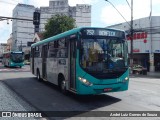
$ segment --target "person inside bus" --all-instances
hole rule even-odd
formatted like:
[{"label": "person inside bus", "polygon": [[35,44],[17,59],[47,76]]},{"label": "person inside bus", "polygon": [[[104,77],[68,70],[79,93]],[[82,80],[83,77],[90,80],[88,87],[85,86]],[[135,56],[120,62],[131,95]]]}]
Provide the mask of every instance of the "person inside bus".
[{"label": "person inside bus", "polygon": [[94,62],[98,62],[98,51],[97,50],[93,48],[89,48],[89,61],[91,66]]}]

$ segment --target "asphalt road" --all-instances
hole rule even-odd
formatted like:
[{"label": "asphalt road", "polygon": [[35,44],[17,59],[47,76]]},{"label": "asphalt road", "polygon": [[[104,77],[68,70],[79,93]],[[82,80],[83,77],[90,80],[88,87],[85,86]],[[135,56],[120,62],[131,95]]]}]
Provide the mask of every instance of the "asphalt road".
[{"label": "asphalt road", "polygon": [[[28,111],[35,111],[33,110],[42,111],[83,111],[84,114],[86,110],[87,111],[160,111],[160,93],[159,95],[160,87],[160,78],[141,77],[134,76],[130,78],[129,90],[124,92],[110,93],[100,95],[88,96],[77,96],[73,94],[65,95],[62,94],[57,87],[52,84],[37,81],[34,75],[31,74],[29,70],[29,66],[24,66],[25,70],[20,69],[16,71],[11,70],[6,71],[0,70],[0,87],[3,86],[3,89],[7,89],[11,93],[7,95],[13,95],[10,98],[12,102],[15,101],[11,106],[18,104],[15,110],[22,110],[24,109]],[[153,118],[149,117],[135,117],[137,118],[132,117],[128,118],[129,117],[110,117],[112,118],[106,117],[95,118],[89,117],[76,117],[76,119],[102,119],[102,120],[106,119],[117,120],[131,120],[135,119],[146,120],[152,120],[150,119],[156,120],[160,119],[157,117]],[[1,95],[3,99],[1,98],[0,106],[1,106],[5,109],[12,110],[11,108],[7,108],[4,104],[9,104],[4,100],[8,96]],[[72,115],[71,117],[67,117],[59,118],[55,117],[54,119],[75,119]],[[1,93],[2,94],[5,92]]]}]

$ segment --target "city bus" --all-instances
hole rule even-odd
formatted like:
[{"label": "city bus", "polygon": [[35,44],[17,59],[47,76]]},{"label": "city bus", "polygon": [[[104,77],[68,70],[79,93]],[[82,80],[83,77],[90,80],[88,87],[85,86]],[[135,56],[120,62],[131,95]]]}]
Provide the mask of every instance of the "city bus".
[{"label": "city bus", "polygon": [[20,67],[20,69],[23,65],[24,67],[24,52],[20,51],[10,51],[8,52],[4,52],[3,54],[3,58],[2,63],[4,66],[11,67]]},{"label": "city bus", "polygon": [[120,30],[103,28],[85,27],[80,28],[76,28],[43,40],[36,43],[32,44],[31,49],[31,69],[32,73],[36,76],[39,81],[47,81],[52,83],[56,85],[61,89],[62,93],[66,93],[69,91],[81,95],[91,95],[104,93],[109,92],[113,92],[124,91],[128,89],[129,79],[128,54],[128,49],[125,32]]}]

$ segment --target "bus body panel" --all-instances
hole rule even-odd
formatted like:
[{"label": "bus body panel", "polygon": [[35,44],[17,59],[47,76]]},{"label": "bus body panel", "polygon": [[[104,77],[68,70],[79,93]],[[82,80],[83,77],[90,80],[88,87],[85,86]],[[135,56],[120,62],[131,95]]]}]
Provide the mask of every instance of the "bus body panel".
[{"label": "bus body panel", "polygon": [[19,63],[17,63],[10,61],[9,67],[11,67],[20,66],[20,67],[24,66],[24,63],[23,62]]},{"label": "bus body panel", "polygon": [[68,80],[68,71],[67,73],[68,69],[68,60],[65,58],[48,58],[47,61],[48,65],[47,63],[47,81],[48,81],[54,84],[58,85],[58,75],[61,74],[63,75],[65,80]]},{"label": "bus body panel", "polygon": [[65,80],[67,81],[68,79],[68,59],[64,58],[58,58],[57,65],[58,63],[57,68],[57,72],[58,74],[62,74],[63,75]]},{"label": "bus body panel", "polygon": [[86,78],[84,79],[90,80],[88,81],[94,84],[117,84],[119,82],[123,82],[123,81],[127,76],[129,79],[129,73],[128,69],[127,71],[122,74],[124,75],[119,76],[121,77],[110,79],[98,79],[87,73],[84,72],[86,71],[83,71],[78,65],[77,68],[77,73],[76,78],[81,77]]},{"label": "bus body panel", "polygon": [[[79,33],[80,32],[82,28],[76,28],[76,29],[68,31],[64,33],[51,37],[39,42],[32,45],[31,48],[36,49],[37,46],[48,46],[47,50],[48,48],[47,54],[48,54],[50,42],[57,41],[58,39],[60,40],[66,37],[69,42],[68,49],[67,47],[68,52],[68,56],[67,58],[51,57],[51,58],[47,56],[46,61],[46,71],[47,75],[45,79],[45,80],[50,82],[56,85],[58,85],[58,75],[63,75],[66,82],[66,89],[70,91],[72,91],[77,94],[87,95],[88,94],[99,94],[107,92],[115,92],[128,90],[129,78],[129,71],[127,68],[121,76],[113,78],[115,77],[113,75],[113,77],[109,79],[103,78],[104,79],[99,79],[91,75],[84,70],[80,64],[80,53],[79,49],[76,49],[76,59],[72,56],[72,60],[70,56],[74,54],[73,53],[72,48],[71,50],[72,45],[75,44],[75,48],[77,48],[78,45],[77,44],[78,38],[81,34],[76,38],[72,39],[68,39],[67,37],[74,34],[74,35]],[[39,70],[41,78],[43,78],[42,61],[44,58],[42,60],[41,56],[42,57],[41,55],[39,58],[34,57],[34,74],[37,75],[37,69]],[[83,82],[79,80],[79,77],[81,77],[89,81],[92,85],[87,85],[83,83]],[[72,62],[74,58],[75,62],[73,66]],[[74,78],[75,75],[75,80],[71,80]],[[92,35],[92,31],[90,31],[91,33]],[[73,43],[73,44],[71,44],[69,43]],[[72,41],[77,41],[75,42]],[[73,68],[74,70],[71,69]],[[76,72],[74,73],[71,72]],[[127,81],[126,79],[127,77]]]},{"label": "bus body panel", "polygon": [[[64,76],[65,80],[68,80],[68,59],[64,58],[65,59],[59,58],[47,58],[47,79],[45,79],[45,80],[50,82],[56,85],[58,85],[58,75],[61,74]],[[34,62],[35,60],[34,64],[35,68],[34,66],[34,72],[36,76],[37,74],[37,70],[39,70],[40,75],[43,80],[42,73],[42,59],[40,58],[34,58]],[[65,63],[62,62],[66,61],[65,62]]]},{"label": "bus body panel", "polygon": [[58,80],[57,69],[57,65],[58,61],[57,63],[57,58],[48,58],[47,61],[48,65],[47,63],[47,80],[52,83],[56,85],[58,85],[57,78]]},{"label": "bus body panel", "polygon": [[[109,91],[105,91],[108,92],[115,92],[128,90],[129,76],[129,69],[124,72],[125,73],[121,76],[117,78],[113,79],[97,79],[94,77],[85,72],[80,66],[79,63],[79,57],[77,57],[76,62],[76,77],[77,85],[76,83],[77,90],[77,94],[87,95],[88,94],[96,94],[105,93],[104,89],[113,89]],[[78,77],[82,77],[87,80],[93,84],[92,86],[87,86],[80,81],[79,81]],[[79,56],[79,51],[77,51],[77,55]],[[126,81],[125,79],[127,76],[128,80]]]},{"label": "bus body panel", "polygon": [[108,89],[112,89],[107,91],[106,92],[115,92],[128,90],[128,88],[129,78],[126,82],[125,78],[128,77],[129,77],[129,70],[126,71],[121,77],[114,79],[97,79],[88,74],[85,75],[84,78],[91,82],[94,85],[90,86],[87,86],[78,80],[78,77],[82,75],[81,73],[81,69],[77,74],[77,78],[76,76],[77,82],[77,94],[81,94],[85,95],[90,94],[98,94],[103,93],[106,91],[103,90]]},{"label": "bus body panel", "polygon": [[[94,85],[90,87],[91,86],[85,86],[84,84],[80,83],[78,85],[78,89],[77,94],[86,95],[95,94],[99,94],[107,92],[116,92],[128,90],[128,80],[127,82],[114,84],[106,85]],[[106,88],[106,92],[105,90]]]}]

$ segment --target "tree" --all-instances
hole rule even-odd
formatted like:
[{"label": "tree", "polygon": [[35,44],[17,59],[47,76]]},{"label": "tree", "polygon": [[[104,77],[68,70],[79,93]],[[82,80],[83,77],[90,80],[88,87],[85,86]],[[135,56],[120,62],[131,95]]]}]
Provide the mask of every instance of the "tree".
[{"label": "tree", "polygon": [[75,20],[72,18],[65,15],[60,15],[58,14],[49,19],[46,25],[45,26],[45,31],[43,35],[44,35],[44,38],[47,38],[61,33],[69,30],[75,28]]}]

